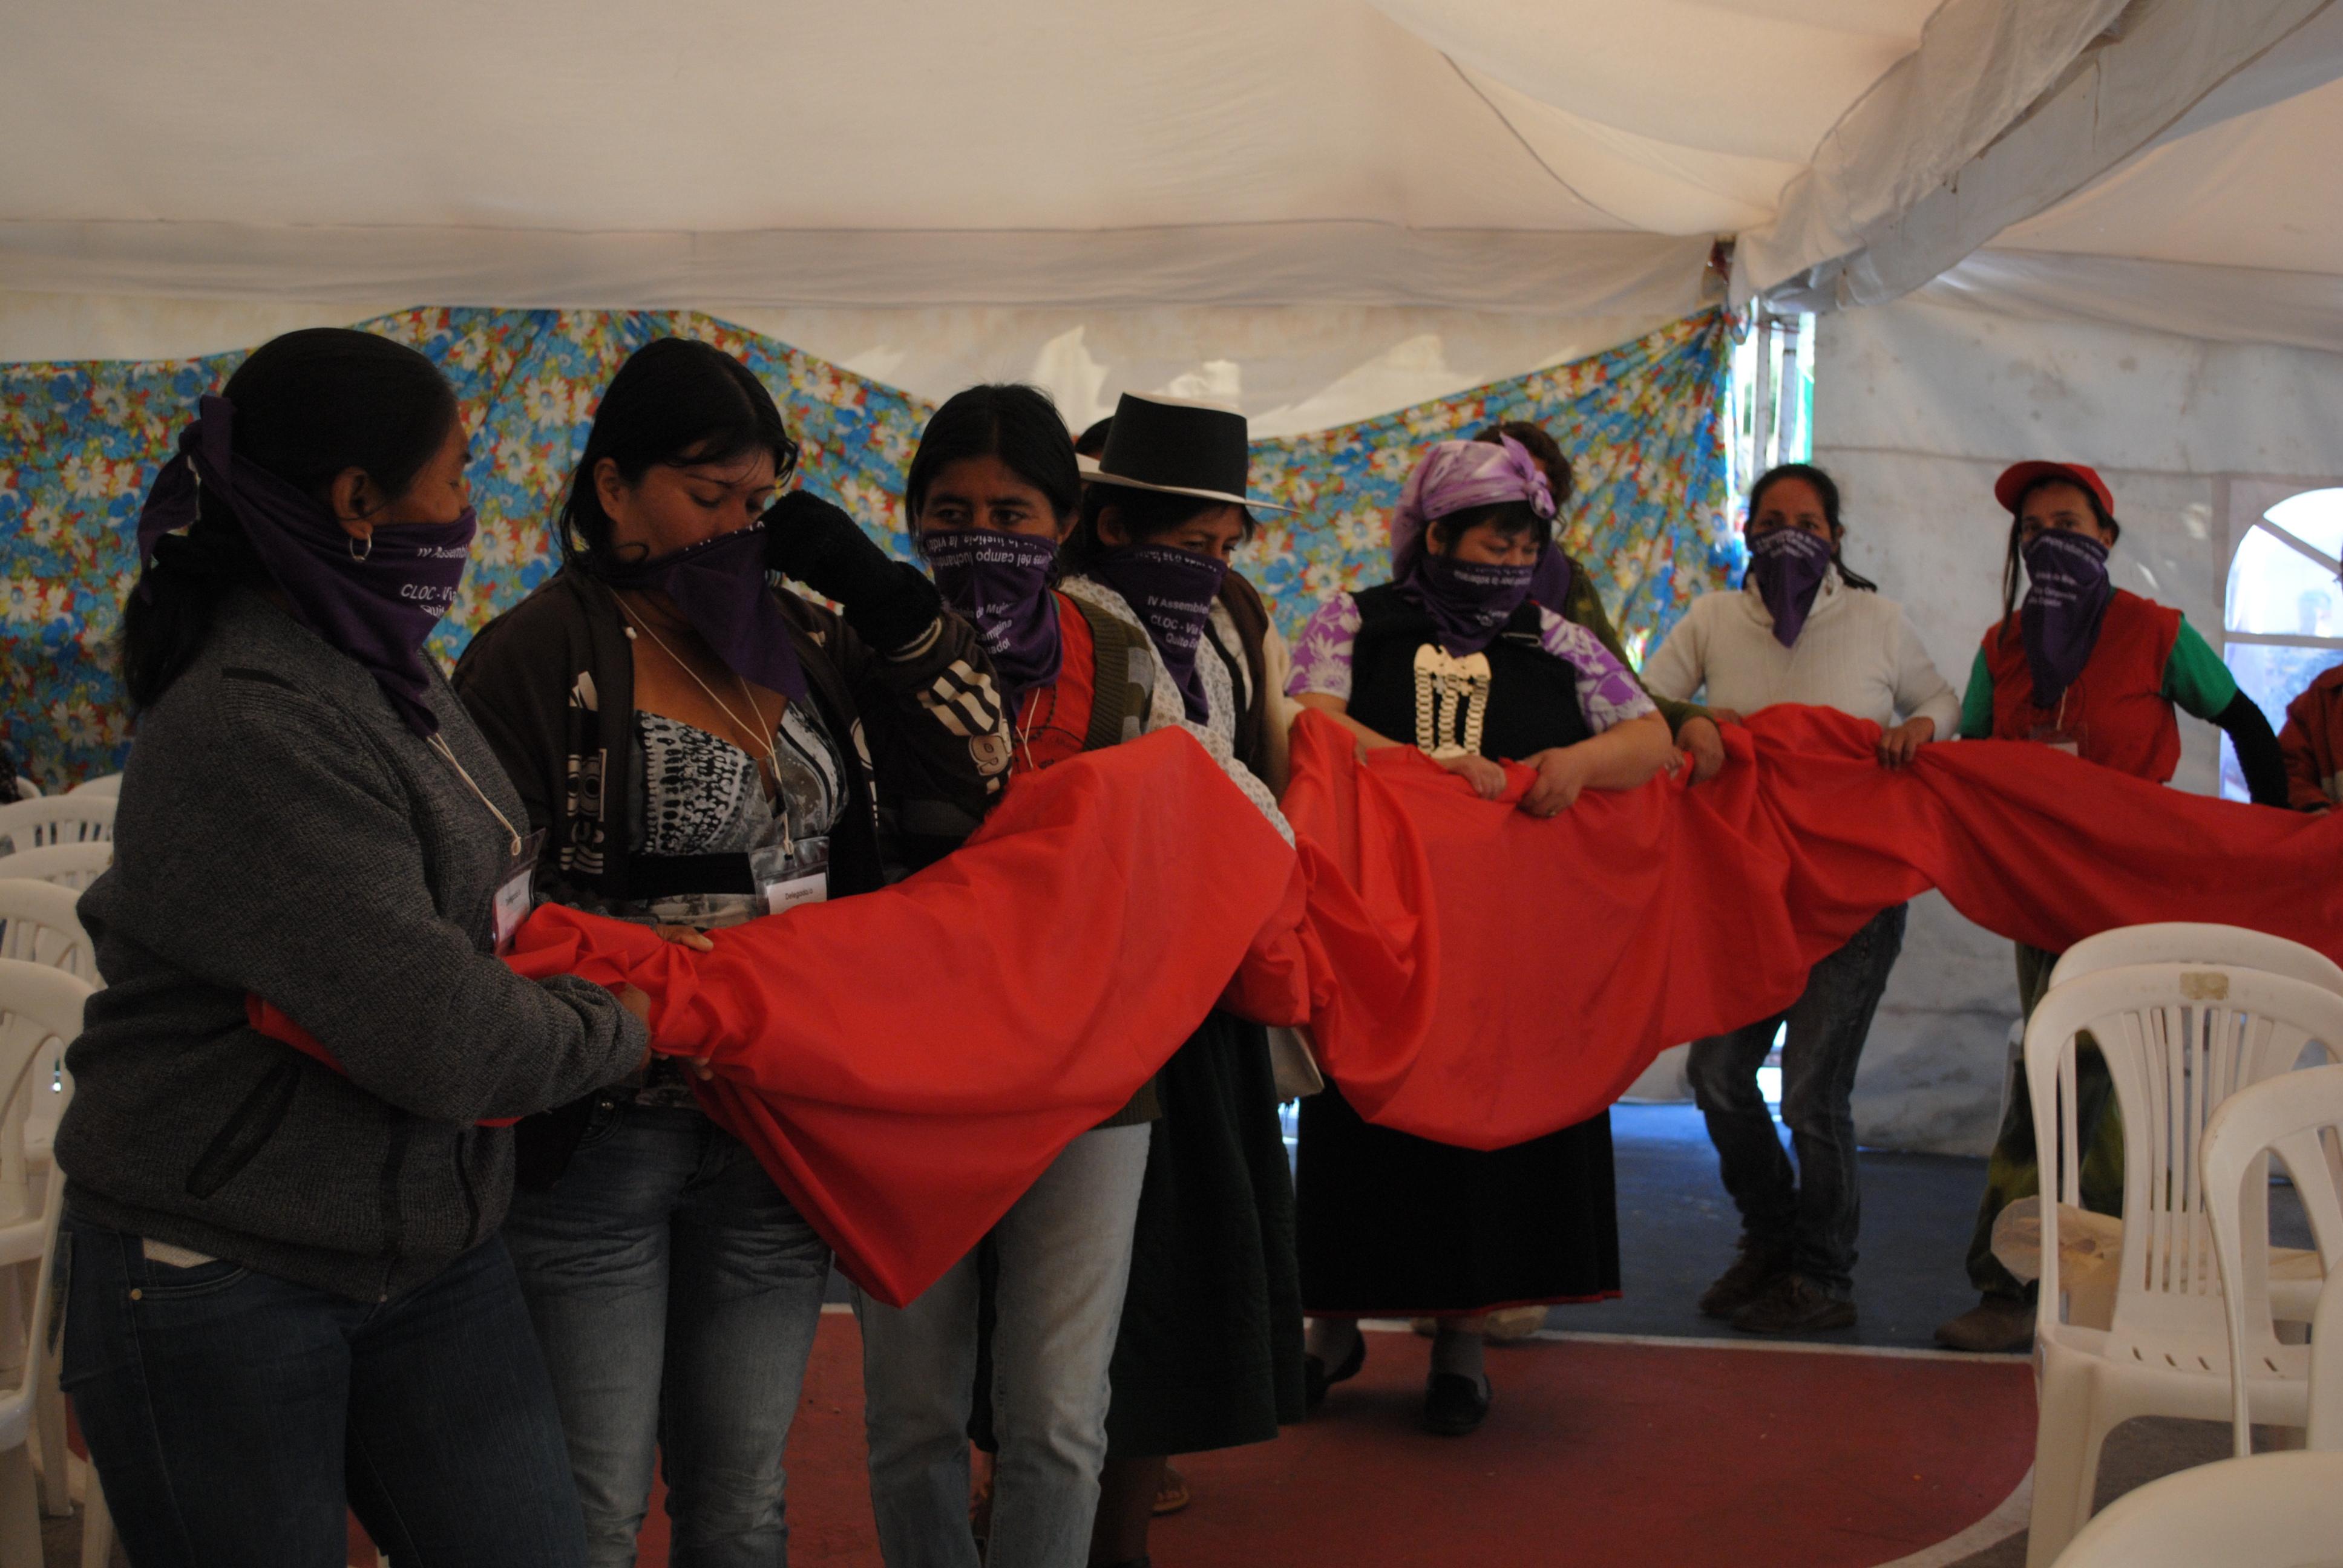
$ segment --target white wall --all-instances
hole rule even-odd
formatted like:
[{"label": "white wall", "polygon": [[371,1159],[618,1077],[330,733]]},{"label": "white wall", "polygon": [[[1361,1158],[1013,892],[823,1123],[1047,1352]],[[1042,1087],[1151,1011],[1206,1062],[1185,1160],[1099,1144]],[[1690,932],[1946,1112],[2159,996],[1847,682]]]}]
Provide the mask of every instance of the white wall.
[{"label": "white wall", "polygon": [[[2343,354],[2208,342],[2111,327],[2032,321],[1908,302],[1823,317],[1819,329],[1815,423],[1815,460],[1839,479],[1845,498],[1847,559],[1908,609],[1933,658],[1956,687],[1965,687],[1978,639],[1997,615],[2006,517],[1991,499],[1992,480],[2009,461],[2062,457],[2097,467],[2112,489],[2124,532],[2111,564],[2117,585],[2177,606],[2217,648],[2228,548],[2214,513],[2216,475],[2253,474],[2313,478],[2343,474]],[[1855,1092],[1858,1135],[1867,1145],[1978,1153],[1990,1145],[2016,989],[2008,943],[1967,923],[1933,893],[1916,902],[1906,948],[1870,1039]],[[2218,732],[2184,718],[2185,755],[2175,786],[2210,794],[2217,787]]]}]

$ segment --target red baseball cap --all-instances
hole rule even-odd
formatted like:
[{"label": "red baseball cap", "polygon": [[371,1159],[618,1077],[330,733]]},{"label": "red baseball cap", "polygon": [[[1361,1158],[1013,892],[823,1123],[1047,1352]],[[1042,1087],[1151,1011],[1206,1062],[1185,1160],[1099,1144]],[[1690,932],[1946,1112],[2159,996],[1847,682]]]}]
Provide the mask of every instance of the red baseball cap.
[{"label": "red baseball cap", "polygon": [[2111,492],[2095,469],[2082,465],[2037,460],[2015,463],[1999,475],[1995,486],[1995,498],[2007,511],[2016,512],[2023,491],[2039,480],[2058,479],[2076,485],[2094,495],[2107,516],[2112,517],[2115,510]]}]

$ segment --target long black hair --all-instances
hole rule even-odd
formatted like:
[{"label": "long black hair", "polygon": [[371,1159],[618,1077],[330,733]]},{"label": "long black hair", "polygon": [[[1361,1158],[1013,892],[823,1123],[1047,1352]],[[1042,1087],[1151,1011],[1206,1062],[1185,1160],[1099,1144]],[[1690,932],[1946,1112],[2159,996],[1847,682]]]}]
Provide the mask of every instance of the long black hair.
[{"label": "long black hair", "polygon": [[[434,364],[417,350],[377,335],[344,328],[311,328],[281,335],[255,350],[230,377],[221,394],[234,407],[232,447],[237,460],[268,471],[324,501],[334,477],[349,469],[361,469],[383,495],[397,499],[446,441],[459,415],[454,391]],[[208,486],[199,491],[197,521],[184,534],[158,540],[154,567],[124,604],[119,668],[133,709],[150,709],[200,653],[222,601],[236,587],[264,587],[270,581],[241,523]]]},{"label": "long black hair", "polygon": [[1851,588],[1876,592],[1876,583],[1852,570],[1844,561],[1841,549],[1845,530],[1841,518],[1841,495],[1834,479],[1824,470],[1806,463],[1780,464],[1765,471],[1752,487],[1748,506],[1749,518],[1755,519],[1766,490],[1778,482],[1794,478],[1812,487],[1823,505],[1824,515],[1832,533],[1831,559],[1845,585]]},{"label": "long black hair", "polygon": [[[1116,510],[1119,523],[1131,545],[1140,545],[1170,533],[1198,516],[1231,503],[1216,499],[1098,482],[1086,486],[1078,521],[1061,550],[1061,569],[1070,574],[1084,571],[1111,547],[1105,543],[1098,532],[1101,517],[1110,508]],[[1257,525],[1249,509],[1239,508],[1242,542],[1252,538]]]},{"label": "long black hair", "polygon": [[1057,407],[1045,392],[1023,384],[980,384],[957,393],[939,408],[926,427],[907,473],[903,500],[905,527],[916,532],[917,518],[935,478],[951,464],[972,457],[993,457],[1045,498],[1058,519],[1075,513],[1081,504],[1081,488],[1074,446]]},{"label": "long black hair", "polygon": [[665,337],[642,345],[622,364],[602,396],[558,520],[557,535],[565,560],[594,570],[611,560],[611,523],[599,499],[595,475],[602,459],[611,459],[627,484],[637,484],[651,467],[726,463],[762,450],[773,456],[778,483],[793,472],[799,453],[770,393],[744,363],[711,345],[693,339]]},{"label": "long black hair", "polygon": [[2011,520],[2007,541],[2003,578],[2004,617],[2001,625],[2006,634],[2014,625],[2018,604],[2018,588],[2022,578],[2023,514],[2026,504],[2035,493],[2051,485],[2067,485],[2082,492],[2097,522],[2107,534],[2110,546],[2120,537],[2120,525],[2089,487],[2074,478],[2057,474],[2045,474],[2031,480],[2017,494],[2011,508]]}]

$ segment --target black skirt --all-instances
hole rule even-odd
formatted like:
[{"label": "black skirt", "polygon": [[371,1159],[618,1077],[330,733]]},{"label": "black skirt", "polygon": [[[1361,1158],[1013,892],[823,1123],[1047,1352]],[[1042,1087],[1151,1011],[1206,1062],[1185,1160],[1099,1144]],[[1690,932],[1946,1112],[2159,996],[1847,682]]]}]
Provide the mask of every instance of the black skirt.
[{"label": "black skirt", "polygon": [[1616,1209],[1608,1112],[1554,1133],[1493,1151],[1471,1151],[1370,1125],[1332,1088],[1302,1102],[1297,1172],[1300,1256],[1303,1299],[1312,1314],[1383,1316],[1470,1314],[1505,1306],[1604,1299],[1620,1292]]},{"label": "black skirt", "polygon": [[1264,1030],[1216,1010],[1168,1062],[1157,1081],[1162,1114],[1153,1130],[1135,1232],[1131,1272],[1111,1367],[1108,1434],[1111,1457],[1133,1458],[1194,1452],[1269,1440],[1302,1415],[1302,1308],[1294,1246],[1294,1193],[1280,1127]]}]

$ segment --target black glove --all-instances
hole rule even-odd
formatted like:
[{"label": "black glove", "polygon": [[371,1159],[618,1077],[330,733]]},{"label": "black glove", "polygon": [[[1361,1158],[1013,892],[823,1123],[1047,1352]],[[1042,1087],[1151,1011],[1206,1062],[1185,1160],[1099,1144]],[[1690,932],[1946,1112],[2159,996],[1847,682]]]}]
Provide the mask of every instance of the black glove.
[{"label": "black glove", "polygon": [[801,583],[840,605],[848,623],[868,642],[884,653],[913,642],[934,620],[942,606],[940,592],[918,568],[890,558],[840,507],[802,487],[781,496],[763,515],[768,568]]}]

